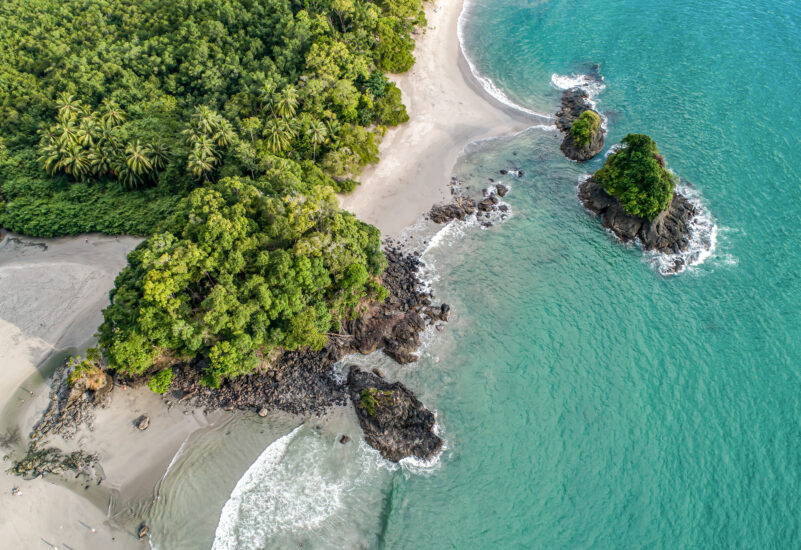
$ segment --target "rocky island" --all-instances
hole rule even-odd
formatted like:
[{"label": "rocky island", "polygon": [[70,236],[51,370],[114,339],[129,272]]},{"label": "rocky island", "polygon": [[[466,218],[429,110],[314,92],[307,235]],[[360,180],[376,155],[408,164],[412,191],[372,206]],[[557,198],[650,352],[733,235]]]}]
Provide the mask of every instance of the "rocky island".
[{"label": "rocky island", "polygon": [[575,161],[587,161],[599,153],[604,145],[604,132],[602,128],[600,115],[592,109],[586,92],[580,88],[576,87],[564,91],[562,98],[561,107],[556,114],[556,126],[565,136],[560,147],[565,156]]},{"label": "rocky island", "polygon": [[641,134],[629,134],[622,141],[621,148],[609,156],[601,169],[579,185],[578,197],[584,207],[601,217],[603,225],[624,242],[639,241],[645,250],[652,250],[668,254],[681,252],[686,249],[690,241],[691,221],[695,214],[695,208],[689,200],[676,191],[676,176],[668,170],[664,158],[660,155],[655,143],[649,136]]}]

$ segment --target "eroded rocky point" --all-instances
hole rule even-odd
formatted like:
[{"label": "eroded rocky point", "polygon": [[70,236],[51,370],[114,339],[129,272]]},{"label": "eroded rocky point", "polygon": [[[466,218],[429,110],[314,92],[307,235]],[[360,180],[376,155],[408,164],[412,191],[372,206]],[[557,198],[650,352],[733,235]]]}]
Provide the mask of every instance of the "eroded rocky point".
[{"label": "eroded rocky point", "polygon": [[434,433],[435,417],[401,382],[389,383],[374,374],[362,371],[357,367],[351,366],[348,373],[347,384],[361,426],[364,432],[367,443],[378,450],[385,459],[396,462],[406,457],[412,456],[425,460],[432,458],[441,450],[443,443],[442,439]]},{"label": "eroded rocky point", "polygon": [[[578,87],[574,87],[564,91],[561,102],[561,108],[555,115],[557,128],[565,135],[560,147],[565,157],[578,161],[586,161],[598,154],[604,147],[604,132],[601,126],[601,119],[599,114],[591,108],[588,98],[587,92]],[[582,130],[578,132],[580,125]],[[585,111],[590,114],[584,115]]]},{"label": "eroded rocky point", "polygon": [[661,253],[673,254],[686,250],[690,241],[691,221],[696,214],[694,205],[685,197],[675,191],[668,208],[650,220],[627,213],[618,199],[609,195],[592,177],[579,184],[578,196],[583,206],[590,211],[601,216],[602,224],[624,242],[639,241],[645,250],[655,250]]}]

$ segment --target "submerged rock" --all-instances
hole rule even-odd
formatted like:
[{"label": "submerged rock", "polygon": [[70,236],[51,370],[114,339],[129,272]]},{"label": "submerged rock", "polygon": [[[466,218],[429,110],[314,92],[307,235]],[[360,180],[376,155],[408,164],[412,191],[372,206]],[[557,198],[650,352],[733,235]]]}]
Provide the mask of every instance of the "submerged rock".
[{"label": "submerged rock", "polygon": [[378,450],[384,458],[396,462],[406,457],[413,456],[422,459],[429,459],[441,450],[443,442],[433,431],[435,420],[434,414],[423,406],[421,402],[401,382],[389,383],[374,375],[351,365],[348,375],[347,383],[351,399],[354,404],[367,443]]},{"label": "submerged rock", "polygon": [[565,134],[560,148],[567,158],[578,161],[586,161],[598,154],[604,147],[604,133],[599,124],[591,134],[589,141],[581,145],[576,143],[570,131],[576,121],[586,111],[593,111],[600,121],[600,114],[592,110],[585,91],[577,87],[566,90],[563,94],[560,110],[556,114],[556,127]]},{"label": "submerged rock", "polygon": [[696,212],[694,207],[687,198],[678,193],[674,193],[670,206],[651,221],[626,213],[618,199],[607,194],[605,190],[595,182],[593,178],[589,178],[579,186],[578,197],[585,208],[596,214],[601,216],[603,225],[626,243],[638,239],[645,250],[655,250],[662,253],[676,253],[686,250],[689,243],[691,230],[691,221]]}]

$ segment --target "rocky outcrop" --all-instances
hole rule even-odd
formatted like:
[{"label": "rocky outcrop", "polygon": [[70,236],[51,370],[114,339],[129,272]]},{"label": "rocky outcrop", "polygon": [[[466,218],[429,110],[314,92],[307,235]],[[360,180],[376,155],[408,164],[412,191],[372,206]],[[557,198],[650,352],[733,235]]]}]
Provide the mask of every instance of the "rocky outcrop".
[{"label": "rocky outcrop", "polygon": [[400,382],[388,383],[374,374],[365,372],[351,365],[348,375],[347,384],[350,396],[354,404],[367,443],[378,450],[385,459],[396,462],[406,457],[412,456],[422,459],[429,459],[438,453],[442,447],[443,440],[433,432],[435,421],[434,414],[423,406],[421,402]]},{"label": "rocky outcrop", "polygon": [[224,382],[220,388],[209,388],[201,383],[202,372],[206,369],[205,359],[173,366],[172,390],[164,396],[170,405],[187,404],[207,409],[240,410],[252,410],[265,415],[273,409],[296,414],[322,414],[331,407],[347,402],[347,390],[332,374],[332,365],[351,353],[367,354],[380,350],[402,364],[417,361],[416,352],[420,345],[420,334],[428,324],[447,322],[451,311],[447,304],[432,305],[431,296],[419,291],[417,273],[422,264],[418,258],[405,252],[391,243],[387,243],[384,250],[389,264],[382,277],[382,282],[390,295],[383,303],[371,305],[360,318],[344,321],[340,333],[331,335],[327,344],[320,352],[308,349],[284,353],[274,359],[259,372]]},{"label": "rocky outcrop", "polygon": [[462,220],[474,213],[476,209],[476,201],[472,198],[461,196],[457,196],[451,204],[433,206],[429,212],[430,219],[436,223],[443,224],[455,219]]},{"label": "rocky outcrop", "polygon": [[590,141],[582,146],[577,145],[570,131],[575,121],[587,110],[592,110],[585,91],[577,87],[566,90],[563,94],[560,109],[555,115],[557,128],[564,133],[564,138],[560,147],[565,157],[578,161],[587,161],[596,155],[604,148],[604,130],[599,126],[596,131],[592,133]]},{"label": "rocky outcrop", "polygon": [[674,193],[672,201],[668,208],[652,220],[648,220],[626,213],[618,199],[607,194],[605,190],[592,179],[590,178],[580,184],[577,196],[585,208],[602,217],[602,223],[624,242],[639,240],[645,250],[655,250],[662,253],[676,253],[686,250],[690,239],[691,221],[695,214],[695,209],[688,199],[678,193]]}]

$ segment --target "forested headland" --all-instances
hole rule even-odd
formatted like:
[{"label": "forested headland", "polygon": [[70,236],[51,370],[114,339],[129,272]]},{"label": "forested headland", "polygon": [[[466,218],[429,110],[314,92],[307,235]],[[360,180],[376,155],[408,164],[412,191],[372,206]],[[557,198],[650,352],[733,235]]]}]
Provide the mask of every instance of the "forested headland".
[{"label": "forested headland", "polygon": [[[3,4],[0,48],[0,226],[26,235],[48,237],[93,232],[150,236],[129,257],[129,264],[119,276],[99,336],[111,368],[135,375],[154,374],[172,358],[208,357],[207,384],[216,385],[226,378],[249,372],[276,348],[322,347],[327,335],[367,303],[387,296],[378,279],[385,264],[378,231],[338,209],[334,193],[352,191],[364,166],[378,161],[378,145],[387,127],[408,120],[400,91],[385,75],[408,70],[414,62],[412,32],[426,21],[420,0],[324,0],[319,2],[284,0],[9,0]],[[168,374],[161,373],[158,388],[168,386]]]}]

